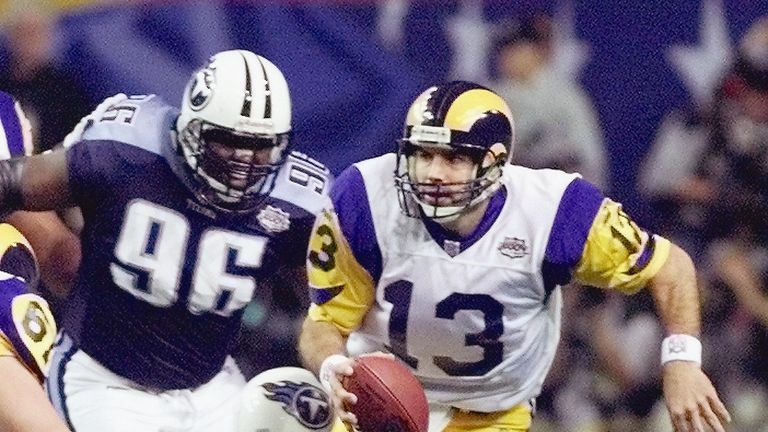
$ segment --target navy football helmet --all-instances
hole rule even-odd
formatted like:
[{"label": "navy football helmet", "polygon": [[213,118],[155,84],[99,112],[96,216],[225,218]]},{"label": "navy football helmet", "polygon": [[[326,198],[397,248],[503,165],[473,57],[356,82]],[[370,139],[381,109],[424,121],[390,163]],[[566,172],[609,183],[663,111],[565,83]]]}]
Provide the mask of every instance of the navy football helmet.
[{"label": "navy football helmet", "polygon": [[193,74],[185,90],[180,114],[176,123],[177,138],[176,152],[183,160],[187,177],[192,176],[194,191],[201,200],[223,211],[247,211],[255,206],[259,197],[270,192],[277,171],[284,161],[291,131],[291,99],[286,81],[280,70],[267,59],[245,50],[223,51],[213,56],[206,65]]},{"label": "navy football helmet", "polygon": [[[485,87],[465,81],[454,81],[446,84],[431,87],[418,96],[409,108],[406,119],[403,138],[398,141],[398,153],[395,180],[401,208],[406,215],[416,217],[422,214],[429,218],[445,221],[458,217],[462,212],[489,197],[500,187],[503,166],[508,162],[512,154],[514,130],[510,109],[501,97]],[[470,157],[475,165],[474,177],[467,182],[435,184],[419,183],[414,176],[415,152],[425,146],[459,153]],[[428,203],[424,196],[423,190],[433,194],[443,194],[455,197],[449,205],[436,205]]]}]

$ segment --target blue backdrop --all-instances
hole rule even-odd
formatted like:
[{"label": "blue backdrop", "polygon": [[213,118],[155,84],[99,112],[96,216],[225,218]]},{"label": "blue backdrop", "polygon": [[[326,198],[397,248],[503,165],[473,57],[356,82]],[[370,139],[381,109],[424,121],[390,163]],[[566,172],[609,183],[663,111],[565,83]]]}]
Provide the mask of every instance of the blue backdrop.
[{"label": "blue backdrop", "polygon": [[[297,147],[325,162],[337,173],[351,162],[390,151],[401,131],[403,117],[410,100],[429,84],[452,77],[459,60],[488,57],[471,42],[483,39],[485,26],[538,10],[556,14],[571,11],[558,24],[562,30],[572,25],[571,38],[586,50],[583,67],[573,69],[595,103],[602,126],[613,179],[612,194],[631,208],[641,204],[633,194],[636,171],[664,114],[689,100],[689,88],[670,60],[671,46],[702,46],[713,29],[706,25],[705,7],[714,7],[725,26],[729,46],[739,39],[756,17],[768,13],[768,2],[741,0],[724,1],[660,0],[628,1],[581,0],[568,3],[549,1],[400,1],[406,7],[386,9],[377,1],[194,1],[159,1],[140,5],[83,8],[72,12],[62,19],[61,62],[86,83],[93,101],[117,92],[158,93],[171,102],[177,102],[190,72],[217,50],[246,47],[269,58],[283,70],[293,92],[295,141]],[[463,37],[452,28],[459,17],[466,18]],[[487,71],[486,64],[477,64],[477,71]]]}]

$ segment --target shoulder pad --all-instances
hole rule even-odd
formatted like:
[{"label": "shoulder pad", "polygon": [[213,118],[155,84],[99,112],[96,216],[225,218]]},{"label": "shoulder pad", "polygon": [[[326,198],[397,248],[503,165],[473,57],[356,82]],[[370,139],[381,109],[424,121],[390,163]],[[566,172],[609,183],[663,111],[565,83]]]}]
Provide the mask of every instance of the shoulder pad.
[{"label": "shoulder pad", "polygon": [[139,95],[130,97],[111,106],[85,130],[82,136],[82,140],[92,140],[115,141],[139,147],[157,154],[161,154],[162,145],[168,139],[173,123],[178,115],[178,110],[164,102],[158,95]]},{"label": "shoulder pad", "polygon": [[316,214],[320,212],[325,204],[327,196],[329,192],[333,177],[329,169],[318,161],[300,152],[291,152],[287,157],[285,162],[278,173],[273,191],[270,195],[275,198],[285,201],[304,209],[312,214]]}]

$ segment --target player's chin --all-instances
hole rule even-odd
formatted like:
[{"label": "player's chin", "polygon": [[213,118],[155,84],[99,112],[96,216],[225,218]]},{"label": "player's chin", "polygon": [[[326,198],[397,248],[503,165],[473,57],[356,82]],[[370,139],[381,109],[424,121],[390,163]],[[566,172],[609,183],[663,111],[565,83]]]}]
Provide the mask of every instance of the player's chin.
[{"label": "player's chin", "polygon": [[248,184],[248,178],[247,173],[241,173],[237,172],[235,173],[231,173],[227,176],[226,183],[229,188],[237,190],[244,190]]},{"label": "player's chin", "polygon": [[425,204],[436,207],[459,207],[467,204],[468,198],[456,197],[454,195],[448,196],[437,196],[423,195],[422,200]]},{"label": "player's chin", "polygon": [[437,207],[451,206],[454,205],[455,200],[452,195],[444,194],[435,194],[425,193],[420,195],[421,201],[429,205]]}]

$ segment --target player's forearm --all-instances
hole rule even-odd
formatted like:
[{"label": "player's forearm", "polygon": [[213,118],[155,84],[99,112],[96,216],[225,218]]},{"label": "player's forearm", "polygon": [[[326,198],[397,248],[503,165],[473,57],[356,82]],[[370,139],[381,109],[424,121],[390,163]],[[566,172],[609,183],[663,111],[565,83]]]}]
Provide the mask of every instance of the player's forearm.
[{"label": "player's forearm", "polygon": [[688,254],[673,243],[668,259],[656,275],[651,279],[649,287],[655,302],[657,311],[660,316],[667,334],[685,334],[698,336],[700,329],[699,297],[694,266]]},{"label": "player's forearm", "polygon": [[23,168],[23,164],[20,159],[12,159],[8,160],[0,160],[0,218],[22,208],[23,202],[23,198],[21,184],[21,177]]},{"label": "player's forearm", "polygon": [[69,177],[65,151],[61,150],[44,154],[7,160],[0,160],[0,216],[5,215],[17,210],[30,210],[34,211],[53,210],[74,205],[69,189]]},{"label": "player's forearm", "polygon": [[345,354],[345,338],[332,323],[314,321],[307,316],[303,324],[299,340],[299,351],[304,367],[317,374],[323,361],[329,356],[335,354]]},{"label": "player's forearm", "polygon": [[14,357],[0,357],[0,376],[4,376],[0,388],[0,430],[10,432],[36,432],[40,431],[53,432],[65,432],[69,430],[59,418],[48,400],[40,384],[26,368]]}]

